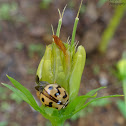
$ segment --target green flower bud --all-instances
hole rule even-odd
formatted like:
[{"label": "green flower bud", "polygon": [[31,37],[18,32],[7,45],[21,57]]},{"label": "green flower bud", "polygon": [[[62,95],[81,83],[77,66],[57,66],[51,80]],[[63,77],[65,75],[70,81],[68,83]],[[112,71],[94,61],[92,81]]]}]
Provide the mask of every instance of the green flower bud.
[{"label": "green flower bud", "polygon": [[69,85],[70,99],[74,99],[78,94],[78,93],[80,86],[81,78],[83,71],[85,63],[86,55],[86,54],[85,50],[83,46],[79,46],[76,53],[75,53],[73,57],[72,66],[71,73],[69,81]]},{"label": "green flower bud", "polygon": [[[46,49],[45,53],[41,60],[36,73],[39,78],[39,81],[46,81],[51,84],[57,83],[58,84],[64,88],[68,93],[70,97],[70,100],[74,99],[78,94],[79,89],[80,85],[81,78],[85,63],[86,53],[83,46],[79,46],[77,50],[77,52],[75,52],[75,48],[72,50],[70,50],[70,45],[68,44],[59,43],[59,45],[53,42],[53,43],[47,46]],[[56,36],[57,40],[58,38],[57,42],[63,42]],[[76,53],[73,53],[74,52]]]},{"label": "green flower bud", "polygon": [[117,64],[117,68],[119,72],[119,75],[122,80],[126,79],[126,59],[124,59],[120,60]]}]

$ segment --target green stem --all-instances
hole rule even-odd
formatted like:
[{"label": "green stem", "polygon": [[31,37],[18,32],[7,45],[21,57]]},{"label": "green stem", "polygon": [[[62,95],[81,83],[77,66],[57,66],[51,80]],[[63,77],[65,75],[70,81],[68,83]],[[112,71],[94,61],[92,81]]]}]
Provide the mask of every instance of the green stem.
[{"label": "green stem", "polygon": [[[66,121],[62,120],[53,120],[51,121],[52,125],[53,126],[64,126],[64,122]],[[59,116],[59,118],[60,118],[60,117]]]},{"label": "green stem", "polygon": [[126,79],[124,79],[123,82],[123,90],[125,103],[125,111],[126,109]]},{"label": "green stem", "polygon": [[58,24],[58,26],[56,34],[59,38],[60,32],[60,31],[62,24],[62,18],[60,18]]},{"label": "green stem", "polygon": [[74,44],[76,32],[79,19],[77,16],[75,19],[73,30],[72,34],[71,47],[71,51],[74,47]]},{"label": "green stem", "polygon": [[83,0],[81,0],[81,1],[78,11],[77,15],[75,19],[73,30],[72,35],[71,46],[71,50],[74,51],[74,44],[76,32],[79,19],[79,17],[78,19],[80,11],[82,4]]},{"label": "green stem", "polygon": [[60,18],[58,24],[56,35],[59,37],[60,33],[60,30],[62,25],[62,21],[64,13],[65,10],[67,5],[66,5],[63,10],[62,15],[59,9],[58,10]]},{"label": "green stem", "polygon": [[[106,51],[108,44],[110,40],[114,34],[117,27],[120,22],[120,21],[124,14],[126,7],[125,5],[123,6],[118,5],[118,6],[115,11],[115,13],[111,20],[110,21],[109,25],[108,26],[104,32],[101,39],[101,42],[98,49],[101,53],[104,53]],[[122,0],[124,1],[126,0]]]}]

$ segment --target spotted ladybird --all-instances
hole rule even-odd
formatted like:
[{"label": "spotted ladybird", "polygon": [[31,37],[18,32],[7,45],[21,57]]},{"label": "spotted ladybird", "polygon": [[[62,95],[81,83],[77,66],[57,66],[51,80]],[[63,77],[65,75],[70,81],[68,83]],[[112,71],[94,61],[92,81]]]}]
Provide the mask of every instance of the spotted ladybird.
[{"label": "spotted ladybird", "polygon": [[36,91],[37,91],[37,95],[40,100],[42,103],[42,104],[46,106],[55,108],[59,110],[66,107],[67,106],[69,102],[69,98],[68,94],[65,90],[64,88],[57,84],[46,84],[46,86],[42,86],[42,84],[40,85],[35,87]]}]

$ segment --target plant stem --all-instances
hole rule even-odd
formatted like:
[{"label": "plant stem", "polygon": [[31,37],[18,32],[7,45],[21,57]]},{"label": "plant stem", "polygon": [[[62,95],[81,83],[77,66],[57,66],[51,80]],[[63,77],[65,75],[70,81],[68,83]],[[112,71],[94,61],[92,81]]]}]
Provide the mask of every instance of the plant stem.
[{"label": "plant stem", "polygon": [[125,103],[125,112],[126,110],[126,79],[124,79],[123,82],[123,90]]},{"label": "plant stem", "polygon": [[64,122],[66,121],[62,120],[53,120],[51,121],[52,125],[53,126],[64,126]]},{"label": "plant stem", "polygon": [[67,5],[66,5],[63,10],[62,15],[59,9],[58,10],[60,18],[58,24],[56,35],[59,37],[60,33],[60,30],[62,25],[62,21],[64,13],[65,10]]},{"label": "plant stem", "polygon": [[82,4],[83,0],[81,0],[81,1],[78,11],[77,15],[75,19],[73,30],[72,34],[71,47],[72,52],[74,48],[74,44],[76,32],[79,19],[79,17],[78,19],[80,11]]},{"label": "plant stem", "polygon": [[58,24],[58,26],[56,34],[59,38],[60,32],[60,31],[62,23],[62,18],[60,18]]},{"label": "plant stem", "polygon": [[79,19],[77,16],[75,19],[73,30],[72,35],[71,46],[72,50],[74,48],[74,44],[76,32],[77,26]]},{"label": "plant stem", "polygon": [[[101,42],[98,48],[99,52],[104,53],[106,51],[108,44],[110,40],[114,34],[117,27],[120,22],[121,18],[122,18],[126,8],[125,4],[124,6],[122,6],[118,5],[118,6],[115,11],[115,13],[111,20],[110,21],[109,25],[108,26],[105,30],[102,36],[101,41]],[[122,0],[124,1],[126,0]]]}]

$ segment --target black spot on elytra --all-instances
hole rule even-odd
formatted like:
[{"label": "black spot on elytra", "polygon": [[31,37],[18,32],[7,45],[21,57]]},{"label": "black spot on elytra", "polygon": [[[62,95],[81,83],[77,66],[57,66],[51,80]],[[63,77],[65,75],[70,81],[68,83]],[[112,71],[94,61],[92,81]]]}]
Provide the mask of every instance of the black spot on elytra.
[{"label": "black spot on elytra", "polygon": [[57,89],[57,93],[55,93],[55,97],[56,97],[61,94],[60,93],[60,92],[58,88],[60,88],[62,87],[58,85],[56,88]]},{"label": "black spot on elytra", "polygon": [[55,93],[55,97],[56,97],[61,94],[58,93]]},{"label": "black spot on elytra", "polygon": [[42,102],[44,102],[44,98],[42,98]]},{"label": "black spot on elytra", "polygon": [[53,88],[53,86],[49,86],[49,88],[47,89],[52,90]]},{"label": "black spot on elytra", "polygon": [[62,97],[65,98],[67,97],[66,91],[64,91],[65,95]]},{"label": "black spot on elytra", "polygon": [[49,107],[52,107],[52,103],[54,102],[49,102]]},{"label": "black spot on elytra", "polygon": [[45,104],[45,106],[52,107],[53,102],[49,102],[49,105]]},{"label": "black spot on elytra", "polygon": [[62,105],[62,102],[60,101],[58,101],[57,104]]},{"label": "black spot on elytra", "polygon": [[57,106],[56,109],[58,109]]}]

